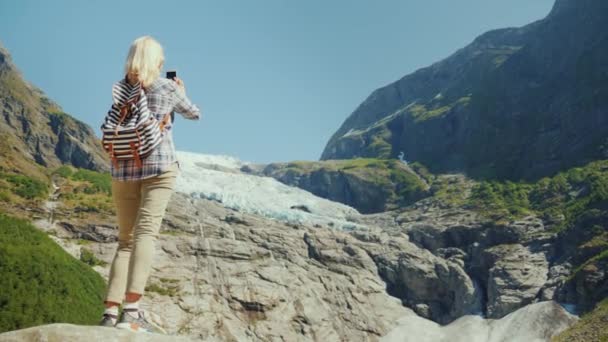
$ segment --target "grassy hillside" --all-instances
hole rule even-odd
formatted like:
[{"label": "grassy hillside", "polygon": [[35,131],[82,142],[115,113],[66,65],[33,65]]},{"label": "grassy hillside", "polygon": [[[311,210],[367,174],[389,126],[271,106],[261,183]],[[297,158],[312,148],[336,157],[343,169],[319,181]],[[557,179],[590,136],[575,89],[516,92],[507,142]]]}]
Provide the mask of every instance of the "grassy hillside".
[{"label": "grassy hillside", "polygon": [[95,324],[103,309],[102,298],[105,285],[103,279],[86,264],[73,258],[47,236],[31,225],[27,221],[0,214],[0,332],[12,330],[54,322],[66,322],[80,324]]},{"label": "grassy hillside", "polygon": [[467,202],[468,206],[477,210],[494,219],[513,219],[533,213],[547,219],[560,217],[561,223],[554,228],[559,231],[566,229],[572,225],[580,215],[593,209],[604,211],[608,200],[608,160],[599,160],[587,164],[582,167],[576,167],[561,172],[551,177],[545,177],[536,182],[486,181],[478,183]]},{"label": "grassy hillside", "polygon": [[552,340],[554,342],[590,342],[594,341],[601,342],[608,342],[608,298],[599,304],[598,305],[595,310],[581,317],[581,319],[576,324],[559,335]]},{"label": "grassy hillside", "polygon": [[60,190],[60,200],[65,211],[81,216],[91,213],[113,214],[115,209],[111,197],[111,175],[108,173],[104,173],[83,169],[79,169],[64,165],[54,171],[52,175]]}]

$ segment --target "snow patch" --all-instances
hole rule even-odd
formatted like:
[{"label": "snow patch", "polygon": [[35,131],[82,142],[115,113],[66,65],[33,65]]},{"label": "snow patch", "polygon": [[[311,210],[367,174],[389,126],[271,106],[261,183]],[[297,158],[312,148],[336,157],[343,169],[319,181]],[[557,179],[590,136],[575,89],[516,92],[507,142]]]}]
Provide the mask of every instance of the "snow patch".
[{"label": "snow patch", "polygon": [[473,315],[464,316],[449,324],[444,326],[418,316],[414,313],[409,314],[398,320],[396,327],[379,341],[383,342],[505,342],[510,341],[517,342],[521,341],[532,342],[549,341],[551,337],[556,335],[570,326],[576,321],[577,317],[568,313],[565,309],[555,302],[547,301],[526,306],[498,320],[488,319]]}]

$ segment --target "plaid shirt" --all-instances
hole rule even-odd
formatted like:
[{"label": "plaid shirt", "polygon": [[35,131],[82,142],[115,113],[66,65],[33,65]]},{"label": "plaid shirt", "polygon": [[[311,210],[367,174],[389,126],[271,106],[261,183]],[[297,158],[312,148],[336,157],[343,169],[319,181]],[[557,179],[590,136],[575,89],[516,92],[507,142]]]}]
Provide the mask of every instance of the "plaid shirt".
[{"label": "plaid shirt", "polygon": [[[134,160],[119,160],[117,168],[112,162],[111,170],[112,178],[119,181],[134,181],[148,178],[156,176],[167,170],[172,164],[177,162],[174,144],[172,138],[172,122],[169,122],[164,129],[161,142],[149,156],[142,160],[142,167],[138,167]],[[181,90],[174,81],[160,77],[145,90],[147,98],[149,111],[153,113],[158,120],[162,120],[166,113],[175,111],[181,114],[184,118],[192,120],[198,120],[200,116],[200,111],[197,106],[192,103]],[[124,83],[124,79],[120,81]]]}]

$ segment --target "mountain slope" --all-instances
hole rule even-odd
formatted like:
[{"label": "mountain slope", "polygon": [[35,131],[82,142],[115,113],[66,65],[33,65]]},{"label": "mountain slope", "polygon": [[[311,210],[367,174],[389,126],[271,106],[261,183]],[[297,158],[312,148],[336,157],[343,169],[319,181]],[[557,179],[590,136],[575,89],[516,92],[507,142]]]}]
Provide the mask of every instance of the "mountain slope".
[{"label": "mountain slope", "polygon": [[480,36],[469,45],[443,60],[373,92],[349,117],[331,138],[321,156],[321,160],[363,157],[395,157],[403,151],[407,160],[422,162],[432,172],[464,171],[475,177],[535,179],[606,156],[608,152],[607,140],[608,124],[605,113],[608,108],[608,69],[605,62],[608,56],[608,3],[600,0],[557,0],[552,12],[544,19],[520,28],[510,28],[491,31]]},{"label": "mountain slope", "polygon": [[86,265],[69,255],[50,238],[26,221],[0,214],[0,290],[0,331],[14,330],[45,323],[66,321],[81,324],[96,324],[103,307],[102,303],[105,286],[103,279]]},{"label": "mountain slope", "polygon": [[39,178],[43,177],[45,167],[53,168],[65,163],[78,167],[103,171],[108,170],[109,166],[101,146],[92,129],[85,124],[64,113],[61,107],[45,96],[43,92],[24,80],[13,63],[7,50],[0,45],[0,157],[0,170],[11,172],[21,173]]}]

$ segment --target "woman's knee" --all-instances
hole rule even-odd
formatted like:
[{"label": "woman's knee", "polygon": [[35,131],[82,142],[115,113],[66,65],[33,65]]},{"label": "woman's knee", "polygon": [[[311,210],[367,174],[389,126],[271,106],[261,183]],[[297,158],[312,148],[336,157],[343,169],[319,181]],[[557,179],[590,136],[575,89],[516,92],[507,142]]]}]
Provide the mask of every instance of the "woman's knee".
[{"label": "woman's knee", "polygon": [[121,251],[125,251],[130,252],[132,248],[133,244],[133,242],[132,237],[125,238],[119,236],[118,243],[118,250]]},{"label": "woman's knee", "polygon": [[135,225],[133,233],[136,240],[140,236],[155,236],[158,234],[162,221],[163,217],[163,213],[150,211],[145,208],[142,208],[139,214],[138,219]]}]

